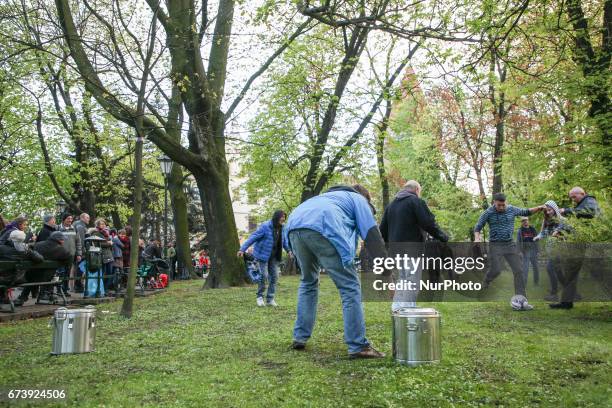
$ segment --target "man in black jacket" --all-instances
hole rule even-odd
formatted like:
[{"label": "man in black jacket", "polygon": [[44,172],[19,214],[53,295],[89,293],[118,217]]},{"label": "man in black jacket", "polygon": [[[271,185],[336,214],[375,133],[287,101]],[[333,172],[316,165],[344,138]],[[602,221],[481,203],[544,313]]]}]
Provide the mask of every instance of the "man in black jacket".
[{"label": "man in black jacket", "polygon": [[[584,262],[586,248],[586,244],[574,244],[570,252],[564,261],[562,274],[558,276],[563,287],[561,298],[559,303],[553,303],[548,305],[554,309],[569,309],[573,308],[573,303],[576,299],[578,278]],[[579,219],[592,219],[601,216],[601,210],[595,198],[587,194],[583,188],[576,186],[569,191],[569,198],[577,205],[573,208],[561,208],[560,213],[566,216],[574,216]]]},{"label": "man in black jacket", "polygon": [[[383,239],[389,246],[389,257],[406,254],[411,257],[419,257],[424,250],[424,243],[426,239],[426,233],[430,235],[435,239],[442,242],[448,242],[448,236],[438,225],[433,214],[428,207],[425,201],[420,198],[421,192],[421,186],[416,180],[410,180],[386,208],[381,222],[380,229]],[[404,307],[415,307],[418,290],[404,290],[395,292],[392,307],[392,311]],[[398,280],[403,280],[415,282],[417,286],[421,276],[421,268],[416,268],[416,270],[406,269],[399,270]]]},{"label": "man in black jacket", "polygon": [[[70,252],[64,248],[64,244],[65,236],[59,231],[54,231],[45,241],[34,243],[34,250],[43,256],[48,261],[57,261],[66,265],[70,262]],[[28,282],[49,282],[55,274],[56,270],[54,269],[37,269],[32,271],[28,271],[26,275]],[[31,287],[29,286],[24,288],[19,296],[19,300],[24,302],[27,301]],[[46,290],[41,293],[39,300],[48,300],[49,296],[49,291]]]},{"label": "man in black jacket", "polygon": [[56,220],[53,215],[45,215],[43,218],[44,224],[40,231],[38,232],[36,241],[41,242],[47,240],[51,234],[57,230]]},{"label": "man in black jacket", "polygon": [[405,184],[403,189],[397,194],[395,199],[386,207],[380,227],[381,233],[385,242],[424,242],[426,237],[425,233],[429,234],[435,239],[442,242],[448,242],[448,235],[440,228],[436,222],[435,217],[428,207],[425,201],[420,198],[421,192],[421,186],[417,181],[411,180]]}]

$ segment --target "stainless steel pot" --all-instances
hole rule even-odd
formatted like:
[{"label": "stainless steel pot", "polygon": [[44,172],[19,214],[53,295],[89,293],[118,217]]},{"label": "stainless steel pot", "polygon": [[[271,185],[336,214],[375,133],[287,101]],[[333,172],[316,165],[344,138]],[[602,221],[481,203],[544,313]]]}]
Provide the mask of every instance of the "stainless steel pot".
[{"label": "stainless steel pot", "polygon": [[51,354],[58,355],[58,354],[81,353],[91,352],[95,350],[96,317],[96,310],[94,306],[88,306],[82,309],[74,309],[60,308],[56,309],[49,325],[53,328],[52,347]]},{"label": "stainless steel pot", "polygon": [[439,312],[432,308],[402,308],[392,312],[393,338],[393,357],[398,363],[413,366],[423,364],[439,362],[441,358],[441,348],[440,325],[441,317]]}]

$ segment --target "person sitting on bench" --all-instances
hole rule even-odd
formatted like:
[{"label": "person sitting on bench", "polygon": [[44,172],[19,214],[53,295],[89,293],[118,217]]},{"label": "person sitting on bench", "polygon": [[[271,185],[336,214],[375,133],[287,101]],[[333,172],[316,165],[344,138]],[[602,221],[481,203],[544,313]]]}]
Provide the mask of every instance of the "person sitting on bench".
[{"label": "person sitting on bench", "polygon": [[[24,242],[26,238],[26,233],[17,229],[10,233],[8,239],[5,244],[0,245],[0,260],[11,261],[30,261],[38,264],[44,260],[43,256],[37,252],[29,248]],[[11,271],[7,274],[3,273],[0,277],[0,284],[12,285],[25,282],[25,276],[19,276],[19,271],[15,270],[16,271]],[[0,299],[2,299],[2,303],[9,303],[7,297],[7,293],[6,289],[0,289]],[[15,306],[20,306],[23,302],[14,301]]]},{"label": "person sitting on bench", "polygon": [[[34,246],[34,250],[41,254],[44,258],[46,260],[56,261],[67,265],[71,258],[70,254],[67,249],[63,246],[65,239],[64,234],[59,231],[54,231],[45,241],[37,242]],[[51,280],[56,273],[56,269],[39,269],[28,271],[26,277],[29,282],[46,282]],[[18,299],[22,303],[27,301],[31,287],[25,287]],[[45,290],[40,294],[39,300],[49,300],[49,291]]]}]

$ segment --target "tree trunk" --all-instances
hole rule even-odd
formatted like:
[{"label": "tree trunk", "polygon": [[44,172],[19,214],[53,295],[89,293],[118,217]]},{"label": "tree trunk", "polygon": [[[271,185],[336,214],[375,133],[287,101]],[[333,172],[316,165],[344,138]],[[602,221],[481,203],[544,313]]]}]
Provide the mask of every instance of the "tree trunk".
[{"label": "tree trunk", "polygon": [[121,315],[127,318],[131,318],[133,310],[133,302],[135,294],[136,276],[137,276],[139,247],[141,211],[142,209],[142,190],[143,186],[142,177],[143,138],[138,135],[135,148],[135,179],[134,202],[134,207],[132,217],[132,233],[130,245],[131,250],[130,255],[130,268],[128,276],[127,288],[127,292],[122,305]]},{"label": "tree trunk", "polygon": [[387,131],[392,110],[392,103],[391,99],[387,98],[385,112],[382,122],[377,127],[377,133],[376,150],[378,171],[381,185],[382,197],[382,207],[383,213],[390,200],[389,183],[386,173],[384,159],[384,150]]},{"label": "tree trunk", "polygon": [[181,166],[175,163],[170,176],[168,180],[168,184],[173,214],[173,218],[175,234],[177,259],[189,272],[189,276],[196,277],[191,261],[191,256],[188,225],[187,202],[182,186],[183,182],[183,171]]},{"label": "tree trunk", "polygon": [[496,128],[494,148],[493,167],[493,181],[492,192],[493,194],[503,192],[503,173],[502,169],[503,151],[504,141],[505,133],[504,135],[505,128],[504,123],[506,114],[505,107],[504,94],[502,93],[500,97],[501,100],[496,108],[495,114]]},{"label": "tree trunk", "polygon": [[377,157],[377,161],[379,177],[381,185],[382,205],[382,211],[386,208],[390,201],[390,197],[388,177],[387,178],[384,162],[384,156],[385,132],[379,132],[378,137],[376,149]]},{"label": "tree trunk", "polygon": [[236,256],[239,246],[239,242],[228,185],[229,181],[229,170],[224,156],[219,155],[215,161],[220,164],[212,168],[193,171],[200,193],[210,251],[209,253],[212,267],[205,284],[206,288],[215,288],[229,286],[237,286],[245,284],[242,261]]},{"label": "tree trunk", "polygon": [[[507,113],[506,109],[505,92],[497,90],[495,84],[489,82],[489,96],[492,106],[492,113],[496,129],[495,134],[493,158],[493,177],[492,194],[503,192],[502,166],[503,162],[503,152],[505,133],[505,121]],[[490,70],[491,76],[495,75],[496,69],[499,75],[499,82],[503,85],[506,79],[507,69],[505,65],[499,66],[498,57],[496,53],[492,51],[491,55]]]}]

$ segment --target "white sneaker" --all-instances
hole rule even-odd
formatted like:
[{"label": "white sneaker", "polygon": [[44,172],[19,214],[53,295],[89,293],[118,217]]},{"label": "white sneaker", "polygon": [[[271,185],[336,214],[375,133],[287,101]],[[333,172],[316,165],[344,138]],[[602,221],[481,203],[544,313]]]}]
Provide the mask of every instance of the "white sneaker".
[{"label": "white sneaker", "polygon": [[272,300],[267,302],[267,305],[273,307],[278,307],[278,305],[273,298]]},{"label": "white sneaker", "polygon": [[264,300],[262,297],[258,297],[257,300],[257,306],[262,307],[266,306],[265,305]]}]

